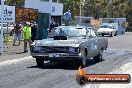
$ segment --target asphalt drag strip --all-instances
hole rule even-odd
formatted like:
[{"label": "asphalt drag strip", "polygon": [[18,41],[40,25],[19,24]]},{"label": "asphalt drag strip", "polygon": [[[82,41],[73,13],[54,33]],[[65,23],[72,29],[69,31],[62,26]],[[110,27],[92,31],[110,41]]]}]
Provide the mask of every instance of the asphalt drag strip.
[{"label": "asphalt drag strip", "polygon": [[[33,58],[30,56],[22,58],[19,59],[9,60],[1,62],[0,63],[0,88],[82,88],[82,86],[78,85],[76,81],[76,76],[78,72],[78,68],[74,68],[73,65],[62,63],[53,63],[45,62],[45,63],[42,68],[38,68],[36,65],[35,58]],[[120,67],[125,64],[129,62],[132,62],[132,52],[128,51],[113,49],[109,50],[109,49],[104,52],[103,57],[104,60],[102,62],[96,63],[91,59],[88,59],[86,70],[88,74],[103,74],[110,73],[115,71],[115,73],[119,73],[120,71],[119,72],[115,70],[121,70]],[[97,85],[93,85],[92,83],[92,87],[89,88],[98,88]]]}]

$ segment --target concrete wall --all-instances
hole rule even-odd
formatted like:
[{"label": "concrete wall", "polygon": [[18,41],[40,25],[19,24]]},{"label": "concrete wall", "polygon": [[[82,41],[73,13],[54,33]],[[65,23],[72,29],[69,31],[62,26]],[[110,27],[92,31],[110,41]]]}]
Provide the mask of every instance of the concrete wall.
[{"label": "concrete wall", "polygon": [[31,8],[38,9],[39,12],[44,13],[50,13],[52,15],[58,16],[59,15],[63,15],[63,3],[55,3],[51,1],[53,0],[49,0],[49,2],[38,0],[25,0],[25,8]]}]

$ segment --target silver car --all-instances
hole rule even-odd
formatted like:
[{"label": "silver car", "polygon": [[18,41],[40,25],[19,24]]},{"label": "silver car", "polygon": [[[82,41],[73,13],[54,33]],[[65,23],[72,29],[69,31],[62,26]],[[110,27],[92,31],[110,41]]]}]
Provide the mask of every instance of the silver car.
[{"label": "silver car", "polygon": [[[38,40],[31,44],[31,49],[30,47],[31,53],[31,57],[32,55],[35,59],[36,57],[36,62],[38,66],[42,66],[44,62],[44,61],[48,60],[52,62],[57,61],[62,61],[73,60],[79,62],[79,63],[77,64],[82,65],[82,67],[85,67],[86,63],[86,59],[93,57],[93,60],[97,62],[98,62],[102,59],[102,55],[103,51],[107,49],[108,45],[108,40],[106,38],[98,37],[94,34],[94,36],[90,34],[91,30],[93,32],[95,31],[91,29],[92,30],[87,29],[87,27],[68,26],[67,26],[59,26],[54,28],[50,34],[49,32],[49,37],[52,37],[50,38],[45,39],[41,40]],[[74,61],[73,63],[75,63]]]}]

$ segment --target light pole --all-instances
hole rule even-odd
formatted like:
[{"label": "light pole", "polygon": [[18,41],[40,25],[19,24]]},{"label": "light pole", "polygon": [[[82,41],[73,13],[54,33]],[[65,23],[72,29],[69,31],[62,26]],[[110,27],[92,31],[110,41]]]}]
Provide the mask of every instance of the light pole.
[{"label": "light pole", "polygon": [[80,0],[80,13],[79,20],[79,24],[81,24],[82,20],[81,21],[82,11],[82,2],[84,6],[85,0]]},{"label": "light pole", "polygon": [[81,9],[82,5],[81,7],[82,1],[83,0],[80,0],[80,13],[79,20],[79,24],[81,24]]},{"label": "light pole", "polygon": [[0,54],[3,54],[3,14],[4,4],[4,0],[1,0],[1,25],[0,36],[1,34],[0,39]]},{"label": "light pole", "polygon": [[109,0],[109,16],[111,19],[112,16],[113,11],[112,13],[113,4],[112,6],[113,0]]}]

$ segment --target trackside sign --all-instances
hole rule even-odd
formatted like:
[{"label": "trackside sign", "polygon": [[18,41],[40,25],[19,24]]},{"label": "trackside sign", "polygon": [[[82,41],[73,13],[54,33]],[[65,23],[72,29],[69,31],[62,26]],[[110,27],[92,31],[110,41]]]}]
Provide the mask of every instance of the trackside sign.
[{"label": "trackside sign", "polygon": [[[3,18],[3,22],[15,22],[15,6],[10,6],[4,5]],[[0,8],[0,18],[2,13],[1,12],[1,5]],[[1,17],[0,20],[1,22]]]}]

